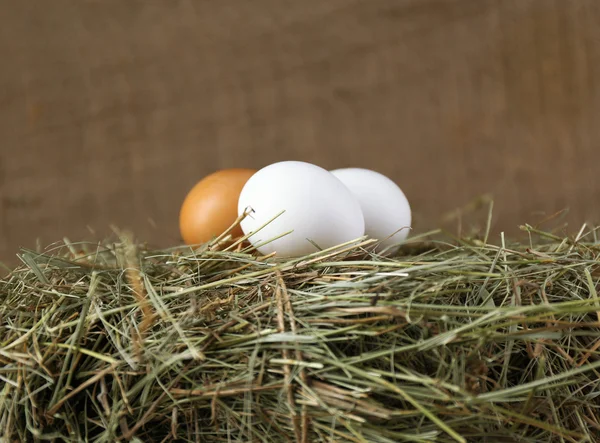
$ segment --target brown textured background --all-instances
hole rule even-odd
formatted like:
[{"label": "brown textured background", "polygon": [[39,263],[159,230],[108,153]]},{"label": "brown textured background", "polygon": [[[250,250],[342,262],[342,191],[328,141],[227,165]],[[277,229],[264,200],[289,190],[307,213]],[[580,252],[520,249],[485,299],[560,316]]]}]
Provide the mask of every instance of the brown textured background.
[{"label": "brown textured background", "polygon": [[34,246],[38,238],[44,245],[66,236],[73,240],[103,236],[111,223],[134,230],[140,238],[165,246],[178,241],[177,212],[187,190],[205,174],[224,167],[259,167],[274,161],[293,159],[311,161],[327,168],[361,166],[376,169],[396,179],[413,203],[417,231],[437,225],[443,215],[487,192],[495,198],[494,229],[516,234],[518,225],[569,206],[571,229],[600,216],[599,140],[600,4],[597,0],[314,0],[194,1],[190,0],[138,1],[0,1],[0,259],[11,261],[19,246]]}]

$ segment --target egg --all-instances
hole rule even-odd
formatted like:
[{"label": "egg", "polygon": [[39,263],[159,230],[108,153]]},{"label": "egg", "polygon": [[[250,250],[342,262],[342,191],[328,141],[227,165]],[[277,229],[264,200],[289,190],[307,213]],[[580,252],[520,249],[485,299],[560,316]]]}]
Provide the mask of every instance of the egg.
[{"label": "egg", "polygon": [[[364,233],[364,221],[359,202],[345,185],[325,169],[309,163],[297,161],[285,161],[266,166],[251,177],[242,189],[238,204],[238,214],[248,213],[240,225],[245,234],[255,233],[248,240],[264,255],[275,252],[282,257],[297,257],[316,252],[320,249],[326,249],[362,237]],[[283,211],[282,215],[267,223]],[[257,232],[259,227],[268,224]],[[264,243],[274,239],[271,243]]]},{"label": "egg", "polygon": [[[205,243],[225,232],[237,219],[237,206],[241,190],[248,180],[257,170],[236,168],[221,170],[213,173],[200,180],[187,194],[180,209],[179,220],[180,233],[185,243],[189,245]],[[230,233],[234,237],[242,236],[242,231],[239,225]]]},{"label": "egg", "polygon": [[358,168],[345,168],[331,171],[355,196],[359,201],[365,221],[365,234],[380,241],[378,249],[382,250],[398,244],[405,240],[409,234],[412,220],[410,204],[404,193],[394,181],[382,174],[371,170]]}]

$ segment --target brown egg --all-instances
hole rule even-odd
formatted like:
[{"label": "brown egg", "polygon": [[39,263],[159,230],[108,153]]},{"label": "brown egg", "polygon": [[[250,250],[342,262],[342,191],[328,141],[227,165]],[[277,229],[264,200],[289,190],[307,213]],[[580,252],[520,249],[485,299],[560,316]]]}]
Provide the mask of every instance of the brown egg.
[{"label": "brown egg", "polygon": [[[238,217],[237,208],[239,196],[243,187],[248,180],[256,171],[249,169],[224,169],[216,172],[205,177],[194,186],[187,195],[181,207],[179,221],[181,235],[186,244],[198,244],[207,242],[220,235],[232,225]],[[241,227],[237,226],[231,233],[234,238],[242,235]]]}]

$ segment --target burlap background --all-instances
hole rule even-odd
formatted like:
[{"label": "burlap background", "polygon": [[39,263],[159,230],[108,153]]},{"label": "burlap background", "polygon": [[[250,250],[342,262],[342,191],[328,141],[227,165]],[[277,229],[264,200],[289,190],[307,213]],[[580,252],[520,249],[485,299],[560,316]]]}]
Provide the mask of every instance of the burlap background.
[{"label": "burlap background", "polygon": [[442,215],[484,193],[493,193],[495,200],[495,229],[514,233],[519,223],[538,220],[540,216],[569,206],[572,229],[585,221],[597,221],[600,211],[599,139],[600,3],[596,0],[334,0],[134,1],[116,0],[28,1],[0,0],[0,199],[0,258],[11,261],[19,245],[33,247],[38,237],[43,245],[66,236],[73,240],[103,236],[111,223],[134,230],[140,238],[162,245],[178,242],[177,213],[184,194],[194,182],[214,169],[233,166],[258,167],[283,159],[307,160],[328,168],[356,165],[376,169],[393,177],[404,188],[414,207],[418,230],[437,225]]}]

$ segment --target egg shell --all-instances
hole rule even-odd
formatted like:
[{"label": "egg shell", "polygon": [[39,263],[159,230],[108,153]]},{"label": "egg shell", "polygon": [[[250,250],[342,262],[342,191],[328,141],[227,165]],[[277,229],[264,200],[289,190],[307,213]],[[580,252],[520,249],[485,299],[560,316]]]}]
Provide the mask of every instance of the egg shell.
[{"label": "egg shell", "polygon": [[[235,168],[217,171],[203,178],[187,193],[180,210],[179,221],[180,233],[185,243],[191,245],[206,243],[224,232],[237,220],[237,206],[241,190],[247,181],[256,171],[251,169]],[[236,238],[242,235],[242,231],[239,225],[232,230],[231,235]]]},{"label": "egg shell", "polygon": [[[250,237],[249,241],[264,255],[274,252],[283,257],[295,257],[305,255],[359,238],[364,235],[364,221],[359,202],[343,183],[326,170],[310,163],[295,161],[285,161],[270,165],[260,170],[249,179],[241,192],[238,207],[238,214],[242,214],[248,209],[249,215],[240,223],[244,233],[249,234],[255,231],[283,211],[286,211],[262,229]],[[264,246],[259,244],[277,238]],[[276,238],[290,231],[294,231],[282,237]],[[311,241],[320,247],[315,247]]]},{"label": "egg shell", "polygon": [[359,168],[344,168],[331,171],[332,174],[342,181],[358,200],[361,206],[365,222],[365,234],[380,241],[378,250],[389,248],[402,242],[408,237],[412,221],[411,208],[408,200],[401,188],[393,181],[384,175],[375,171]]}]

